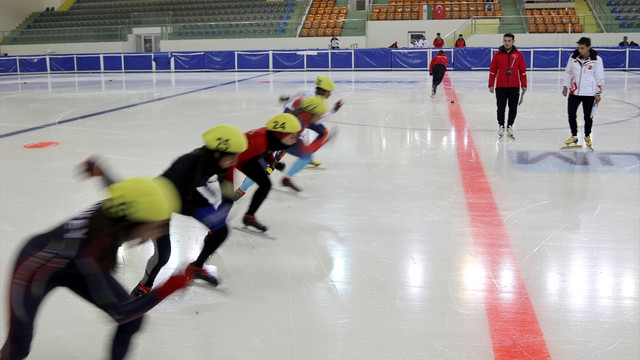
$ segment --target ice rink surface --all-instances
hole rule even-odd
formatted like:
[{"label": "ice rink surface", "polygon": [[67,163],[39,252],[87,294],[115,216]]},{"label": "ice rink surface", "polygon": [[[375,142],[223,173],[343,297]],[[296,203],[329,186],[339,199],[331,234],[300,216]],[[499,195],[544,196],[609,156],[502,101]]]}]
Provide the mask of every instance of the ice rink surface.
[{"label": "ice rink surface", "polygon": [[[563,72],[529,71],[529,88],[515,123],[515,141],[496,137],[495,96],[487,91],[488,72],[451,72],[433,99],[427,72],[332,72],[125,74],[69,74],[0,77],[0,341],[5,341],[8,325],[8,282],[15,257],[26,238],[57,225],[102,198],[100,182],[75,178],[75,166],[91,154],[102,155],[120,177],[161,174],[175,158],[201,145],[201,133],[217,124],[231,123],[245,130],[261,127],[282,109],[276,101],[279,95],[313,88],[316,75],[329,75],[337,86],[328,103],[344,99],[345,105],[326,125],[339,135],[314,155],[326,170],[304,170],[294,179],[310,198],[304,199],[273,190],[257,214],[276,240],[234,231],[207,263],[216,267],[222,282],[218,289],[199,282],[172,296],[148,313],[131,349],[130,359],[480,359],[637,360],[640,356],[640,73],[607,71],[603,99],[595,116],[592,137],[595,150],[559,150],[569,134],[565,99],[561,94]],[[56,289],[45,300],[38,316],[31,359],[105,359],[115,325],[107,315],[65,289]],[[198,256],[206,229],[193,219],[177,215],[172,218],[173,255],[156,283]],[[123,246],[115,275],[126,289],[132,289],[140,279],[153,246],[149,243]],[[251,191],[234,206],[233,226],[247,207]],[[24,145],[56,141],[58,146],[30,149]],[[280,186],[280,172],[271,176],[275,186]]]}]

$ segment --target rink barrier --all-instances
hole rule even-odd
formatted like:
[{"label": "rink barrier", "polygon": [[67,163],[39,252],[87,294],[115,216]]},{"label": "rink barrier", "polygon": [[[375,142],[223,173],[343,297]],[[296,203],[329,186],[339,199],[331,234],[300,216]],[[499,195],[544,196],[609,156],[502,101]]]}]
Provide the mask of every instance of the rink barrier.
[{"label": "rink barrier", "polygon": [[[428,60],[433,58],[439,50],[443,50],[450,58],[448,69],[461,71],[478,70],[487,70],[497,48],[469,48],[396,49],[382,48],[327,50],[310,49],[302,50],[223,51],[131,53],[58,54],[12,56],[0,57],[0,74],[55,73],[110,72],[215,71],[278,71],[357,70],[428,70]],[[528,70],[563,70],[574,48],[524,48],[517,48],[524,55]],[[603,60],[605,69],[624,70],[640,70],[640,48],[636,47],[616,48],[596,48]]]}]

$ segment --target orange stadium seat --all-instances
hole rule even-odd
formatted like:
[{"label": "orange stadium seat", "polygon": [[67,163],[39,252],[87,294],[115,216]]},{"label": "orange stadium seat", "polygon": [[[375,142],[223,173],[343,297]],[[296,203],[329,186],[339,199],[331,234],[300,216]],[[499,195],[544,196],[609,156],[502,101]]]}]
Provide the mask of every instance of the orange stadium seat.
[{"label": "orange stadium seat", "polygon": [[323,29],[327,27],[327,25],[328,21],[320,21],[319,26],[320,29]]},{"label": "orange stadium seat", "polygon": [[397,13],[399,12],[395,13],[395,20],[402,20],[402,18],[403,14],[401,13]]},{"label": "orange stadium seat", "polygon": [[580,20],[578,16],[572,16],[570,20],[571,24],[579,24],[580,22]]},{"label": "orange stadium seat", "polygon": [[311,37],[315,37],[316,35],[316,29],[310,29],[309,32],[309,36]]},{"label": "orange stadium seat", "polygon": [[379,16],[379,20],[387,20],[387,14],[385,13],[380,13]]},{"label": "orange stadium seat", "polygon": [[535,33],[537,28],[536,25],[537,24],[530,23],[529,26],[529,32],[531,33]]},{"label": "orange stadium seat", "polygon": [[330,14],[324,14],[323,16],[322,14],[321,20],[324,21],[328,21],[330,18]]},{"label": "orange stadium seat", "polygon": [[478,10],[477,12],[477,16],[480,17],[485,17],[485,11],[483,10]]},{"label": "orange stadium seat", "polygon": [[568,10],[567,11],[567,15],[568,15],[572,16],[576,14],[575,9],[570,9]]},{"label": "orange stadium seat", "polygon": [[486,17],[493,17],[494,15],[493,11],[486,11],[485,14]]},{"label": "orange stadium seat", "polygon": [[561,33],[566,33],[569,25],[557,24],[556,27],[556,32]]},{"label": "orange stadium seat", "polygon": [[537,33],[544,33],[546,32],[546,28],[544,24],[538,24],[537,27]]},{"label": "orange stadium seat", "polygon": [[578,33],[582,33],[583,31],[583,26],[580,24],[574,24],[572,28],[572,32]]},{"label": "orange stadium seat", "polygon": [[323,28],[319,28],[321,29],[317,29],[317,36],[320,37],[326,36],[325,35],[325,29]]},{"label": "orange stadium seat", "polygon": [[556,26],[552,24],[547,24],[546,27],[546,32],[549,33],[554,33],[556,30]]},{"label": "orange stadium seat", "polygon": [[377,21],[378,19],[378,13],[374,12],[372,12],[371,15],[371,20],[373,21]]},{"label": "orange stadium seat", "polygon": [[327,22],[327,27],[332,29],[333,27],[334,29],[335,25],[336,22],[332,20],[331,20]]},{"label": "orange stadium seat", "polygon": [[315,15],[317,12],[317,8],[310,8],[309,10],[309,14]]},{"label": "orange stadium seat", "polygon": [[405,20],[411,20],[411,14],[408,12],[403,12],[402,15],[402,19]]},{"label": "orange stadium seat", "polygon": [[416,12],[412,12],[411,15],[411,20],[419,20],[419,14]]},{"label": "orange stadium seat", "polygon": [[333,31],[333,35],[338,36],[342,35],[341,34],[341,29],[339,28],[335,28]]},{"label": "orange stadium seat", "polygon": [[380,9],[380,13],[387,13],[388,11],[388,7],[386,6],[381,6]]}]

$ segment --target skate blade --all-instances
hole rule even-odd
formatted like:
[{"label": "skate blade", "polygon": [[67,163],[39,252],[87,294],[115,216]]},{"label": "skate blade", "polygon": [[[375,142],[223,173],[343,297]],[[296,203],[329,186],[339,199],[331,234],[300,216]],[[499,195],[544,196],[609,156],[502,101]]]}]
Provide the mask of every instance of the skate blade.
[{"label": "skate blade", "polygon": [[322,166],[316,166],[310,165],[305,167],[307,168],[305,169],[321,170],[325,170],[326,168]]},{"label": "skate blade", "polygon": [[508,135],[506,136],[513,140],[516,140],[515,136],[511,135]]},{"label": "skate blade", "polygon": [[244,226],[241,227],[237,226],[233,226],[233,229],[239,231],[249,234],[269,239],[275,240],[277,238],[276,237],[272,235],[265,232],[263,232],[259,230]]},{"label": "skate blade", "polygon": [[298,192],[294,190],[289,187],[272,187],[272,189],[274,189],[280,192],[293,196],[303,199],[307,199],[311,197],[309,194],[302,192],[303,191]]},{"label": "skate blade", "polygon": [[586,145],[588,146],[585,146],[589,149],[587,150],[593,151],[594,151],[594,150],[593,146]]},{"label": "skate blade", "polygon": [[582,148],[582,145],[565,145],[567,146],[562,146],[561,149],[575,149]]}]

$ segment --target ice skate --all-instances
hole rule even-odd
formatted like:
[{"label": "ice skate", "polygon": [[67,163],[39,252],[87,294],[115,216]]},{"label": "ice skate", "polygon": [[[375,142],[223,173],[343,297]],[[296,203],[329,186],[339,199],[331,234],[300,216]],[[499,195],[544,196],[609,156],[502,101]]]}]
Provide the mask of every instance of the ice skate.
[{"label": "ice skate", "polygon": [[303,190],[294,184],[290,178],[286,177],[285,176],[282,180],[282,184],[285,188],[286,187],[293,189],[296,192],[300,192]]},{"label": "ice skate", "polygon": [[188,273],[191,272],[193,273],[193,278],[203,280],[213,285],[214,286],[218,286],[219,284],[218,278],[206,269],[202,267],[199,267],[193,264],[188,265],[186,270]]},{"label": "ice skate", "polygon": [[326,168],[322,166],[321,167],[321,163],[317,161],[313,160],[305,167],[308,169],[323,170]]},{"label": "ice skate", "polygon": [[245,214],[243,218],[243,222],[245,230],[246,228],[252,227],[262,232],[264,232],[268,230],[268,228],[257,220],[254,215]]},{"label": "ice skate", "polygon": [[238,200],[244,196],[246,192],[240,188],[239,188],[235,190],[235,195],[234,199],[237,201]]},{"label": "ice skate", "polygon": [[434,97],[436,94],[436,86],[434,85],[432,85],[432,90],[431,97]]},{"label": "ice skate", "polygon": [[513,128],[510,124],[507,128],[507,136],[514,140],[515,140],[515,138]]},{"label": "ice skate", "polygon": [[592,142],[590,138],[590,136],[585,136],[584,139],[585,144],[589,150],[594,151],[593,147],[592,146]]},{"label": "ice skate", "polygon": [[497,132],[499,137],[501,138],[503,137],[505,128],[504,125],[500,125]]},{"label": "ice skate", "polygon": [[150,292],[151,291],[151,287],[146,286],[141,283],[140,283],[132,290],[131,295],[133,297],[137,297],[142,296]]},{"label": "ice skate", "polygon": [[571,149],[580,148],[583,146],[579,144],[578,143],[578,138],[575,136],[571,136],[570,138],[565,141],[565,146],[561,147],[561,149]]}]

